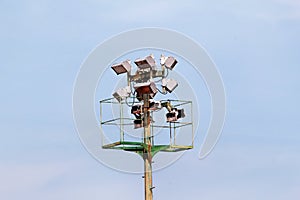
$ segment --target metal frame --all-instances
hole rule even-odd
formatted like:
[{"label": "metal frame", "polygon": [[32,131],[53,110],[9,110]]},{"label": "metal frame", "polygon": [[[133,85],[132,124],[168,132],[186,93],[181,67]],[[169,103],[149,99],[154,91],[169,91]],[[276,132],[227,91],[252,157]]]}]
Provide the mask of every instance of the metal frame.
[{"label": "metal frame", "polygon": [[[120,137],[119,141],[107,144],[102,144],[102,149],[111,149],[128,151],[137,153],[142,156],[145,149],[149,147],[142,140],[141,142],[135,141],[126,141],[125,139],[124,126],[132,125],[135,118],[126,118],[122,115],[124,111],[122,106],[127,104],[123,101],[121,102],[116,101],[114,98],[109,98],[100,101],[100,121],[101,129],[103,125],[112,126],[120,126]],[[179,121],[173,122],[166,122],[166,125],[155,125],[155,123],[150,123],[151,131],[151,137],[155,137],[152,134],[154,128],[158,128],[169,129],[170,133],[170,142],[166,144],[160,145],[155,145],[152,139],[151,155],[153,156],[159,152],[175,152],[188,150],[193,149],[194,141],[193,117],[192,112],[192,101],[180,100],[162,100],[161,102],[169,101],[170,102],[174,102],[173,107],[178,107],[184,105],[190,105],[191,113],[191,122],[183,122]],[[191,126],[191,145],[180,145],[176,144],[176,129],[185,126]],[[103,120],[103,115],[102,110],[103,104],[113,104],[120,105],[120,110],[119,117],[107,120]],[[134,97],[130,96],[131,102],[126,102],[130,104],[135,102]],[[150,111],[150,115],[153,116],[153,111]]]}]

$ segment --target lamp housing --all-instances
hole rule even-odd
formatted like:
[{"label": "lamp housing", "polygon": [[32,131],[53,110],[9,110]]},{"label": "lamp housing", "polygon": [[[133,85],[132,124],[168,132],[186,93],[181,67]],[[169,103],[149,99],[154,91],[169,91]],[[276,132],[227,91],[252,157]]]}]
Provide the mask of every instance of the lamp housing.
[{"label": "lamp housing", "polygon": [[144,124],[142,119],[138,119],[134,120],[134,129],[141,128],[145,125],[142,124]]},{"label": "lamp housing", "polygon": [[178,83],[173,79],[163,79],[162,82],[162,87],[167,91],[170,93],[174,91],[174,90],[178,85]]},{"label": "lamp housing", "polygon": [[120,63],[116,64],[115,64],[111,67],[116,73],[117,75],[122,74],[128,72],[132,71],[131,70],[131,65],[129,60],[127,60]]},{"label": "lamp housing", "polygon": [[113,93],[114,98],[119,102],[120,102],[125,98],[130,96],[131,90],[129,86],[124,87],[126,88],[122,88],[118,89],[115,93]]},{"label": "lamp housing", "polygon": [[156,66],[154,57],[151,55],[149,56],[148,56],[144,58],[140,58],[135,60],[134,62],[140,70],[141,69],[145,69],[149,68],[153,70],[154,70]]},{"label": "lamp housing", "polygon": [[158,91],[154,82],[147,82],[143,83],[138,83],[134,85],[134,88],[137,94],[136,96],[139,101],[143,100],[143,95],[148,94],[149,94],[149,97],[152,98],[155,96]]},{"label": "lamp housing", "polygon": [[174,122],[181,118],[184,118],[185,116],[184,109],[180,109],[174,108],[171,110],[172,111],[166,114],[167,122]]},{"label": "lamp housing", "polygon": [[177,61],[174,57],[170,56],[166,58],[164,62],[165,67],[171,70],[174,68],[177,63]]}]

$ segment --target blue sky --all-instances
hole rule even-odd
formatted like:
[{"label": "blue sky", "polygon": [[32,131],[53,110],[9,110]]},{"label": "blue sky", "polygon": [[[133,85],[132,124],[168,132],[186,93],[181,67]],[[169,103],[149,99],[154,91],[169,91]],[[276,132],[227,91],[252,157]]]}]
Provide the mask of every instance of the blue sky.
[{"label": "blue sky", "polygon": [[[0,181],[0,198],[9,200],[24,199],[143,199],[143,184],[141,176],[121,173],[110,169],[100,164],[87,153],[81,144],[73,123],[72,110],[72,94],[74,81],[81,64],[92,49],[106,39],[120,32],[141,27],[159,27],[171,29],[181,32],[192,38],[204,47],[215,62],[223,78],[227,96],[227,116],[223,133],[214,151],[205,160],[198,160],[198,149],[188,152],[177,162],[166,169],[154,173],[154,199],[205,199],[209,200],[226,199],[265,200],[300,199],[300,144],[299,127],[300,111],[298,103],[300,99],[299,67],[300,61],[300,4],[298,0],[232,1],[156,1],[106,2],[92,0],[71,2],[51,1],[23,1],[15,2],[4,0],[0,2],[0,43],[1,66],[0,71],[1,104]],[[196,148],[202,143],[199,138]]]}]

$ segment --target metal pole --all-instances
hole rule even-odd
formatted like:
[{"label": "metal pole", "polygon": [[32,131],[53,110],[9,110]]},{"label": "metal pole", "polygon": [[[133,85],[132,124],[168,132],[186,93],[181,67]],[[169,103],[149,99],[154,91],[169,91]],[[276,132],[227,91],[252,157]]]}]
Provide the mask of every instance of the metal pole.
[{"label": "metal pole", "polygon": [[143,156],[144,162],[144,174],[145,194],[145,200],[151,200],[153,199],[153,195],[152,190],[153,189],[152,182],[152,157],[151,150],[152,146],[151,141],[150,116],[149,107],[149,96],[150,95],[147,94],[143,95],[144,105],[144,144],[146,144],[146,148],[144,148]]},{"label": "metal pole", "polygon": [[123,120],[123,105],[124,104],[120,103],[120,126],[119,124],[120,128],[120,140],[123,141],[124,141],[124,127],[123,123],[124,125]]}]

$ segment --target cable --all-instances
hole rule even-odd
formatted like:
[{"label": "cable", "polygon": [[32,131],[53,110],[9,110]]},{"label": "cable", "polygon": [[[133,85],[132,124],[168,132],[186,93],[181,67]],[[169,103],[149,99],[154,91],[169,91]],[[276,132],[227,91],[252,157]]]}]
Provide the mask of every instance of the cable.
[{"label": "cable", "polygon": [[156,81],[153,81],[156,83],[162,81],[163,79],[168,77],[169,73],[169,69],[167,68],[166,67],[167,74],[168,75],[164,76],[160,79]]},{"label": "cable", "polygon": [[163,80],[163,78],[160,79],[156,81],[153,82],[157,83]]},{"label": "cable", "polygon": [[163,77],[166,78],[167,78],[169,74],[169,70],[170,69],[166,68],[167,70],[167,75]]},{"label": "cable", "polygon": [[160,93],[164,95],[168,93],[160,91],[157,87],[157,89]]},{"label": "cable", "polygon": [[129,104],[127,99],[131,97],[126,97],[125,102],[127,106],[132,107],[133,107],[133,106],[135,103],[135,96],[134,96],[136,92],[134,92],[133,95],[133,101],[131,105]]}]

